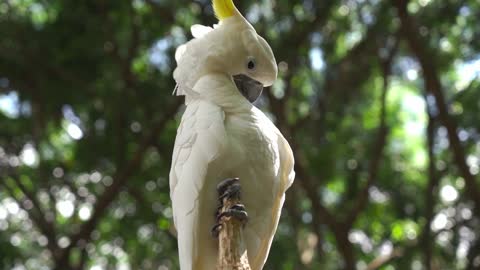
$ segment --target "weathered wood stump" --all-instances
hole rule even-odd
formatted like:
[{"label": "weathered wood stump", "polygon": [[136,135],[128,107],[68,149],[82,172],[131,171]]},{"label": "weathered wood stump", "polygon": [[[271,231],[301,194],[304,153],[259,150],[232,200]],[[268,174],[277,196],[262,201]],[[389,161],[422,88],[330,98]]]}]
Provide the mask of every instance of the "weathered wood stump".
[{"label": "weathered wood stump", "polygon": [[247,216],[242,204],[240,196],[241,191],[239,178],[228,179],[220,183],[217,188],[219,195],[219,201],[220,205],[219,209],[218,230],[219,251],[217,265],[217,270],[251,270],[248,260],[248,256],[243,234],[243,228],[246,222]]}]

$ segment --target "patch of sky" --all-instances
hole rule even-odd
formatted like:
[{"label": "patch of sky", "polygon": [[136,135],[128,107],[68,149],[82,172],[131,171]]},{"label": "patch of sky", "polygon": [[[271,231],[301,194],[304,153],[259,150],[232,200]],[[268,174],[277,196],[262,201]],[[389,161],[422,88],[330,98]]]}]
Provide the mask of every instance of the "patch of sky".
[{"label": "patch of sky", "polygon": [[149,59],[150,63],[156,67],[163,72],[168,72],[170,66],[169,62],[169,58],[167,54],[167,50],[171,47],[171,42],[169,38],[167,37],[168,38],[161,39],[156,42],[150,50]]},{"label": "patch of sky", "polygon": [[260,19],[262,17],[266,18],[267,19],[271,19],[273,16],[273,11],[272,2],[270,1],[261,1],[261,2],[253,4],[251,8],[247,11],[245,16],[249,22],[253,24],[257,23]]},{"label": "patch of sky", "polygon": [[399,70],[408,81],[414,81],[418,79],[419,75],[419,70],[420,68],[417,62],[414,58],[408,57],[399,57],[395,64],[395,68]]},{"label": "patch of sky", "polygon": [[261,9],[259,4],[258,3],[254,3],[249,9],[246,13],[246,15],[245,15],[247,19],[250,23],[254,24],[258,22],[261,16]]},{"label": "patch of sky", "polygon": [[311,40],[312,46],[319,46],[321,43],[323,39],[323,38],[321,34],[322,33],[315,32],[311,34]]},{"label": "patch of sky", "polygon": [[471,82],[472,80],[480,78],[480,56],[470,61],[469,61],[457,63],[455,66],[456,71],[458,75],[458,79],[456,83],[455,84],[455,89],[458,91],[464,90]]},{"label": "patch of sky", "polygon": [[317,71],[320,71],[324,69],[325,65],[323,54],[323,52],[320,48],[316,47],[317,48],[312,48],[309,53],[309,56],[311,64],[313,69]]},{"label": "patch of sky", "polygon": [[1,95],[0,96],[0,111],[8,117],[11,118],[16,118],[19,116],[20,112],[20,104],[18,94],[16,91],[12,91],[7,94]]},{"label": "patch of sky", "polygon": [[466,17],[466,16],[470,16],[471,14],[471,9],[467,6],[462,6],[459,11],[460,15]]},{"label": "patch of sky", "polygon": [[186,42],[185,34],[180,27],[174,26],[171,30],[171,35],[160,39],[154,43],[154,44],[150,49],[148,54],[148,58],[150,63],[161,71],[165,73],[170,72],[172,68],[171,64],[169,60],[170,59],[168,54],[170,49],[173,47],[176,47]]},{"label": "patch of sky", "polygon": [[371,25],[375,22],[375,18],[373,15],[374,13],[371,6],[370,5],[366,5],[362,7],[360,11],[361,20],[367,25]]}]

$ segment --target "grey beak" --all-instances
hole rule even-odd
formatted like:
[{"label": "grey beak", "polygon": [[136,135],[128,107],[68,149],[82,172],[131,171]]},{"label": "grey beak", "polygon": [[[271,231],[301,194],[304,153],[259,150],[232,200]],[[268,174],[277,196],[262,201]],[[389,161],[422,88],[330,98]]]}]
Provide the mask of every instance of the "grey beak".
[{"label": "grey beak", "polygon": [[241,74],[237,75],[234,75],[233,78],[235,83],[237,87],[244,97],[252,103],[259,98],[263,90],[263,85],[259,82],[245,75]]}]

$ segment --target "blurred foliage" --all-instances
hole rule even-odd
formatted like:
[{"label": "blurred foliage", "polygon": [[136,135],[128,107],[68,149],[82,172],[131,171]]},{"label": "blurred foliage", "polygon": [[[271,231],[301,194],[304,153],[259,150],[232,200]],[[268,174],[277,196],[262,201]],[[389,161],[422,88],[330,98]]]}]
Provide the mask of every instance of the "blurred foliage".
[{"label": "blurred foliage", "polygon": [[[273,119],[292,145],[296,158],[297,180],[288,193],[280,225],[265,269],[480,269],[480,214],[466,188],[465,174],[472,176],[478,189],[480,158],[480,2],[473,0],[453,1],[416,0],[408,1],[351,0],[293,1],[237,1],[238,7],[272,46],[279,66],[279,79],[256,104]],[[196,23],[210,25],[216,22],[208,0],[190,1],[135,0],[131,1],[4,0],[0,2],[0,269],[179,269],[169,196],[168,174],[174,137],[182,109],[181,98],[172,96],[175,48],[191,38],[189,27]],[[428,61],[435,66],[447,101],[441,105],[425,87],[426,73],[402,28],[407,21],[425,41],[416,45],[432,53]],[[463,171],[455,160],[445,124],[437,112],[445,105],[455,124],[468,167]],[[396,9],[406,3],[409,17],[400,19]]]}]

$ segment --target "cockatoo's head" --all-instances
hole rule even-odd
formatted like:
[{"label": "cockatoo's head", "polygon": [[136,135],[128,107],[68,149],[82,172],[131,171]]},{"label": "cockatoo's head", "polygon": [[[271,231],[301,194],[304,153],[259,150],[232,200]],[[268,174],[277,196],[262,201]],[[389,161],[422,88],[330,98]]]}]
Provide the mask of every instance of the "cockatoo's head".
[{"label": "cockatoo's head", "polygon": [[192,34],[196,38],[177,50],[176,55],[178,66],[173,74],[181,90],[183,82],[189,88],[203,75],[214,72],[219,73],[225,73],[232,77],[239,91],[251,102],[255,101],[260,95],[264,87],[272,85],[277,76],[277,65],[272,51],[265,39],[258,35],[252,25],[245,19],[234,5],[232,0],[212,0],[215,14],[220,23],[213,28],[197,25],[192,26]]}]

